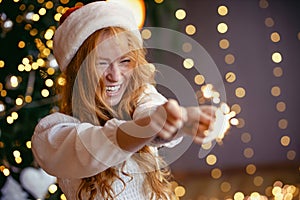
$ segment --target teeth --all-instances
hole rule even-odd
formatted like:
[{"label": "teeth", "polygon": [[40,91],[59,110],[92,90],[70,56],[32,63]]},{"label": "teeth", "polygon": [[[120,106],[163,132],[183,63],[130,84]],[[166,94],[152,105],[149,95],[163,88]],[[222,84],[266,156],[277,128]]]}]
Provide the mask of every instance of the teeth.
[{"label": "teeth", "polygon": [[111,92],[116,91],[120,89],[120,85],[116,85],[118,86],[109,86],[111,87],[107,86],[106,89],[106,91],[113,91]]}]

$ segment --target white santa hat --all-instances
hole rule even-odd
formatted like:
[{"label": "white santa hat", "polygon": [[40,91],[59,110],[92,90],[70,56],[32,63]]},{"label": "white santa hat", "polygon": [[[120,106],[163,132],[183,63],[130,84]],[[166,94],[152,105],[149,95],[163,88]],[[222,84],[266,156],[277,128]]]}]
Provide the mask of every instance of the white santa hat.
[{"label": "white santa hat", "polygon": [[53,49],[54,55],[57,61],[61,71],[64,72],[71,61],[75,55],[79,48],[88,37],[96,31],[103,28],[110,27],[120,27],[126,29],[124,30],[132,31],[142,43],[142,39],[138,27],[136,20],[131,10],[127,7],[117,2],[113,1],[98,1],[96,2],[90,3],[79,8],[77,7],[70,9],[69,13],[67,13],[68,17],[63,15],[64,20],[58,28],[55,33],[53,41]]}]

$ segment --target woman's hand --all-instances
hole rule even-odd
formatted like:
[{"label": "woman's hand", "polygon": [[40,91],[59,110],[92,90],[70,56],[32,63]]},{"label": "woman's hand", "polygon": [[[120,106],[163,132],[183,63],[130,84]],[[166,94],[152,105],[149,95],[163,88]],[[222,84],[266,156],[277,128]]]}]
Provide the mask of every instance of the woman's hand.
[{"label": "woman's hand", "polygon": [[182,128],[183,132],[184,132],[188,135],[192,136],[194,138],[194,142],[198,144],[202,144],[202,142],[206,135],[205,136],[205,131],[209,129],[212,122],[213,123],[215,119],[215,113],[217,108],[215,106],[203,105],[201,106],[189,107],[185,108],[187,119]]},{"label": "woman's hand", "polygon": [[151,115],[151,125],[152,127],[155,131],[157,133],[156,136],[164,140],[172,140],[176,133],[177,133],[178,129],[182,128],[187,119],[187,114],[184,108],[178,105],[177,101],[172,99],[170,99],[170,100],[161,106],[159,106],[155,112]]}]

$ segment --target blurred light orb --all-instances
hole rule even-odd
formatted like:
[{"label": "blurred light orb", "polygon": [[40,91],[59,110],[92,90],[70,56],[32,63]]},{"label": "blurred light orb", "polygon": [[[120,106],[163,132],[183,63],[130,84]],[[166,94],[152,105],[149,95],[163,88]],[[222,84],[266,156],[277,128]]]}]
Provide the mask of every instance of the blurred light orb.
[{"label": "blurred light orb", "polygon": [[186,13],[184,9],[178,9],[175,13],[175,15],[178,20],[182,20],[186,17]]},{"label": "blurred light orb", "polygon": [[142,28],[144,24],[145,19],[145,15],[146,11],[145,4],[143,0],[106,0],[109,1],[113,1],[121,3],[125,6],[132,10],[134,14],[135,18],[139,28]]},{"label": "blurred light orb", "polygon": [[224,16],[228,14],[228,8],[226,6],[222,5],[223,6],[219,6],[218,9],[218,13],[220,16]]}]

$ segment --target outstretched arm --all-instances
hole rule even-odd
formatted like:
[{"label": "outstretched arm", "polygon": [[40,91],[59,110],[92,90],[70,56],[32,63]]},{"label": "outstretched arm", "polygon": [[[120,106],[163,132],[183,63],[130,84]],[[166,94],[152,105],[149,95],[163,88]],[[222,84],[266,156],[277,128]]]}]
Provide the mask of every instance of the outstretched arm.
[{"label": "outstretched arm", "polygon": [[200,144],[205,136],[204,132],[209,129],[211,122],[214,121],[216,108],[213,106],[203,106],[189,107],[185,108],[178,105],[177,101],[171,99],[164,104],[158,107],[150,116],[139,119],[125,123],[121,124],[117,132],[117,141],[119,145],[122,149],[127,151],[134,152],[140,149],[147,143],[152,140],[156,137],[159,137],[167,141],[173,139],[179,129],[182,129],[184,133],[193,137],[195,143]]}]

